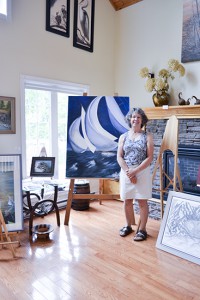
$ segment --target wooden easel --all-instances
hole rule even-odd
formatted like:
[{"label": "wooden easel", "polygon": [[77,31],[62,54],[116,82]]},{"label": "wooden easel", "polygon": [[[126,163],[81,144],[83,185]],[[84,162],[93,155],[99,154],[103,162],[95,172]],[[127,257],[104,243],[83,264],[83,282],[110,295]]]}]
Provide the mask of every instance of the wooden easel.
[{"label": "wooden easel", "polygon": [[[176,190],[182,191],[183,190],[182,183],[178,166],[177,162],[178,158],[178,120],[175,116],[171,116],[167,122],[164,134],[159,153],[154,169],[152,177],[152,182],[155,178],[156,172],[159,167],[160,181],[160,187],[159,192],[160,190],[161,212],[161,217],[163,217],[164,209],[164,198],[163,200],[164,193],[166,193],[169,186],[173,184],[173,191],[178,191]],[[173,178],[171,178],[164,172],[163,167],[163,152],[166,150],[171,150],[174,156],[174,167]],[[163,183],[164,175],[169,181],[169,182],[167,186],[164,190],[163,188]],[[179,188],[178,190],[177,184],[177,179],[179,184]]]},{"label": "wooden easel", "polygon": [[[0,212],[0,241],[1,239],[0,245],[6,245],[10,246],[11,251],[13,255],[13,257],[16,257],[14,248],[13,248],[12,244],[16,244],[16,243],[20,244],[20,242],[18,241],[11,241],[7,228],[5,222],[1,209]],[[7,240],[5,241],[4,242],[4,237]],[[2,231],[4,230],[4,232]],[[3,230],[2,229],[3,227]]]},{"label": "wooden easel", "polygon": [[[70,181],[68,197],[66,208],[65,216],[64,225],[68,225],[69,221],[70,214],[72,202],[72,200],[81,199],[91,199],[106,200],[110,200],[119,199],[121,195],[117,194],[100,194],[102,193],[96,194],[75,194],[73,193],[74,189],[74,183],[75,179],[70,179]],[[100,203],[101,205],[101,202]]]}]

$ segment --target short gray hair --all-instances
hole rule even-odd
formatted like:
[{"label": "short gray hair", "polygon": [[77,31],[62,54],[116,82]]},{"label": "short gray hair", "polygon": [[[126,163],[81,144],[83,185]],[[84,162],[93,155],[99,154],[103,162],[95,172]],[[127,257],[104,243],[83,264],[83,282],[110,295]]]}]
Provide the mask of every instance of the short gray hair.
[{"label": "short gray hair", "polygon": [[130,122],[131,118],[134,113],[138,113],[140,116],[141,114],[142,120],[141,128],[145,126],[149,120],[144,111],[140,108],[132,108],[128,113],[125,118],[126,122],[127,122],[129,127],[131,127],[131,123]]}]

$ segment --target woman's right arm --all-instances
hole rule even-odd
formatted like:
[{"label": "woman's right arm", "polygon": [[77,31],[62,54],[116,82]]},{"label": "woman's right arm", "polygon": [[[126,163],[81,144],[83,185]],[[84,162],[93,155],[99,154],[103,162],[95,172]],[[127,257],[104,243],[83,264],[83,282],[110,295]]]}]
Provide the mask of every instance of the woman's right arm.
[{"label": "woman's right arm", "polygon": [[128,167],[125,161],[124,160],[124,153],[123,148],[124,138],[124,134],[122,134],[119,139],[118,145],[117,156],[117,161],[120,167],[126,172],[128,171]]}]

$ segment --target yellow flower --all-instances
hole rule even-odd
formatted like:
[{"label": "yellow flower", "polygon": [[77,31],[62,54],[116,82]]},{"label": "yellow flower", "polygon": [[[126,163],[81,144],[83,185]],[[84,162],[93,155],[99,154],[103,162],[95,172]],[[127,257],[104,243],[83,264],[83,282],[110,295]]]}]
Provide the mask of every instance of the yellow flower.
[{"label": "yellow flower", "polygon": [[158,74],[158,78],[152,78],[152,74],[147,67],[143,67],[139,72],[140,77],[143,78],[147,78],[147,80],[145,86],[146,90],[149,92],[155,91],[159,93],[163,91],[167,92],[169,88],[169,86],[168,82],[169,78],[172,80],[175,78],[174,73],[178,72],[180,76],[184,76],[185,74],[185,69],[183,65],[179,63],[179,61],[174,59],[170,59],[168,62],[168,69],[161,69]]},{"label": "yellow flower", "polygon": [[155,86],[155,79],[153,78],[148,78],[146,82],[145,87],[148,92],[152,92],[154,90]]},{"label": "yellow flower", "polygon": [[148,68],[145,67],[141,69],[139,73],[139,75],[143,78],[145,78],[149,76],[149,72]]},{"label": "yellow flower", "polygon": [[159,75],[158,76],[163,78],[167,78],[171,75],[169,75],[169,71],[165,69],[161,69],[159,72]]},{"label": "yellow flower", "polygon": [[180,64],[178,67],[178,69],[180,76],[184,76],[185,74],[185,68]]},{"label": "yellow flower", "polygon": [[156,86],[157,90],[164,90],[168,89],[168,88],[165,81],[164,82],[162,78],[157,78],[156,81]]},{"label": "yellow flower", "polygon": [[179,61],[174,59],[170,59],[168,62],[169,69],[172,71],[177,72],[179,65]]}]

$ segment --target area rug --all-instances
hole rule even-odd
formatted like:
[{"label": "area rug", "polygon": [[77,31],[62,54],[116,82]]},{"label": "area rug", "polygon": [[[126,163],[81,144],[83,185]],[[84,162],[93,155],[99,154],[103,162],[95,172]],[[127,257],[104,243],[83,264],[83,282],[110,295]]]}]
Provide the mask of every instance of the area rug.
[{"label": "area rug", "polygon": [[[155,202],[151,201],[148,201],[149,209],[149,218],[155,219],[156,220],[160,220],[161,218],[161,207],[160,203]],[[136,214],[139,214],[139,206],[137,200],[134,204],[134,210]]]}]

